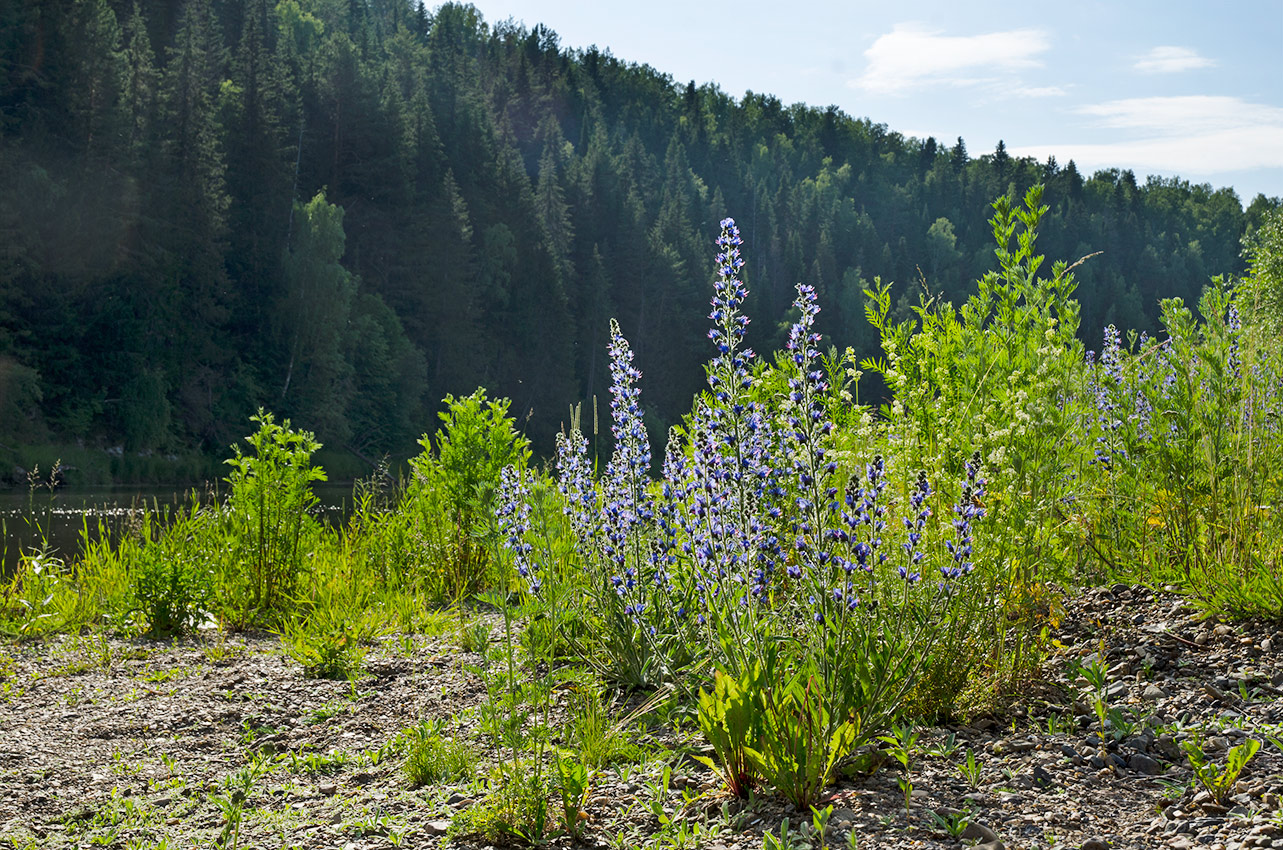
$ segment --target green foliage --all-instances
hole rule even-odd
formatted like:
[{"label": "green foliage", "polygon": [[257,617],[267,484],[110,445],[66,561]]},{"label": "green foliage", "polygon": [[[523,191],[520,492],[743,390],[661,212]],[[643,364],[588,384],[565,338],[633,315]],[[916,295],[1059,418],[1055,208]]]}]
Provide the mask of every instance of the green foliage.
[{"label": "green foliage", "polygon": [[1111,576],[1183,586],[1208,612],[1233,616],[1276,616],[1283,608],[1283,586],[1277,566],[1283,562],[1283,517],[1273,507],[1283,493],[1283,444],[1278,439],[1279,375],[1283,375],[1283,351],[1277,340],[1239,321],[1245,291],[1216,282],[1200,298],[1197,315],[1178,299],[1163,302],[1164,339],[1109,343],[1091,377],[1098,415],[1096,458],[1084,472],[1090,495],[1078,518],[1091,551]]},{"label": "green foliage", "polygon": [[557,775],[557,789],[561,798],[564,832],[577,841],[581,839],[587,815],[584,810],[591,789],[590,774],[586,765],[577,759],[561,756],[556,759]]},{"label": "green foliage", "polygon": [[469,532],[485,521],[493,511],[493,501],[502,468],[514,464],[524,466],[530,455],[529,440],[517,431],[515,420],[508,415],[509,399],[489,400],[483,388],[478,388],[472,395],[459,398],[447,395],[444,402],[448,409],[439,414],[443,426],[436,436],[435,454],[431,439],[426,435],[419,441],[424,451],[411,462],[417,476],[437,476],[445,493],[447,510],[458,517],[460,525]]},{"label": "green foliage", "polygon": [[422,452],[410,461],[414,476],[402,506],[412,514],[413,531],[426,549],[420,579],[438,599],[454,602],[468,597],[493,582],[492,567],[494,498],[502,468],[514,463],[524,467],[530,456],[529,441],[517,431],[515,421],[508,416],[509,400],[489,400],[482,388],[464,398],[445,397],[446,410],[441,413],[442,427],[434,440],[426,434],[420,441]]},{"label": "green foliage", "polygon": [[697,760],[718,771],[728,791],[736,797],[747,797],[757,776],[749,753],[763,735],[764,712],[761,704],[762,674],[759,667],[734,677],[719,670],[714,672],[714,685],[711,692],[700,690],[698,697],[698,721],[704,736],[716,753],[717,764],[703,756],[694,756]]},{"label": "green foliage", "polygon": [[1196,779],[1207,791],[1216,803],[1221,803],[1233,790],[1243,769],[1260,748],[1261,742],[1249,737],[1244,743],[1230,748],[1223,766],[1209,760],[1197,742],[1190,740],[1182,743],[1182,747],[1185,751]]},{"label": "green foliage", "polygon": [[862,366],[880,371],[896,397],[884,410],[889,419],[888,439],[904,454],[904,463],[934,472],[956,471],[967,456],[978,451],[988,478],[987,518],[978,538],[991,552],[979,577],[992,604],[968,605],[966,633],[995,633],[987,658],[979,659],[962,643],[935,656],[934,684],[959,688],[969,666],[979,661],[995,679],[1019,679],[1037,663],[1036,641],[1047,620],[1047,585],[1064,579],[1074,545],[1061,512],[1081,462],[1079,434],[1083,348],[1077,340],[1080,307],[1072,298],[1076,284],[1065,262],[1056,263],[1049,278],[1038,276],[1045,258],[1035,253],[1039,222],[1049,209],[1043,202],[1043,186],[1035,185],[1017,208],[1004,196],[995,201],[992,227],[1000,269],[985,274],[960,309],[938,299],[925,299],[913,309],[914,320],[892,323],[890,287],[883,283],[868,291],[870,319],[882,335],[883,360],[866,360]]},{"label": "green foliage", "polygon": [[548,809],[548,789],[540,777],[539,771],[530,769],[530,765],[514,765],[511,770],[498,777],[487,795],[480,801],[455,815],[451,822],[448,834],[450,838],[473,837],[493,843],[511,842],[515,839],[533,844],[543,841],[549,834]]},{"label": "green foliage", "polygon": [[[213,516],[194,503],[180,514],[155,542],[146,542],[138,547],[131,564],[131,589],[146,629],[155,635],[180,634],[194,629],[213,608],[216,594],[214,564],[210,554],[218,542],[211,532]],[[145,528],[141,536],[146,541],[148,536]]]},{"label": "green foliage", "polygon": [[631,741],[623,723],[613,718],[603,700],[600,687],[592,680],[575,689],[571,707],[569,726],[568,744],[577,759],[590,769],[595,769],[619,762],[637,761],[641,754],[639,747]]},{"label": "green foliage", "polygon": [[1278,206],[1266,213],[1260,227],[1244,237],[1244,252],[1249,272],[1241,284],[1241,300],[1247,307],[1245,321],[1248,325],[1276,338],[1283,329],[1283,206]]},{"label": "green foliage", "polygon": [[412,788],[443,782],[455,782],[471,778],[474,774],[477,755],[474,749],[466,741],[445,737],[437,725],[425,722],[409,730],[409,742],[405,766],[407,778]]},{"label": "green foliage", "polygon": [[973,750],[968,748],[965,760],[962,764],[958,765],[959,772],[967,782],[970,787],[974,790],[978,788],[982,767],[982,763],[978,761]]},{"label": "green foliage", "polygon": [[360,630],[348,619],[323,608],[306,615],[296,614],[285,620],[278,631],[282,646],[287,655],[301,666],[305,676],[312,678],[351,680],[360,676],[365,652],[360,640]]},{"label": "green foliage", "polygon": [[813,671],[805,668],[782,685],[768,686],[761,690],[762,728],[755,745],[746,752],[755,770],[773,791],[804,812],[817,802],[834,775],[836,767],[851,751],[857,740],[858,730],[852,721],[832,718],[829,707],[833,702],[823,694],[824,680]]},{"label": "green foliage", "polygon": [[250,419],[260,427],[246,438],[252,452],[246,455],[238,445],[233,445],[234,456],[225,462],[233,469],[227,480],[231,487],[227,508],[230,540],[234,543],[226,586],[228,613],[233,619],[248,622],[284,611],[294,602],[307,553],[316,534],[317,523],[307,512],[317,501],[310,488],[312,482],[326,480],[324,471],[311,465],[310,457],[320,446],[310,432],[291,430],[289,419],[278,425],[272,415],[261,411]]}]

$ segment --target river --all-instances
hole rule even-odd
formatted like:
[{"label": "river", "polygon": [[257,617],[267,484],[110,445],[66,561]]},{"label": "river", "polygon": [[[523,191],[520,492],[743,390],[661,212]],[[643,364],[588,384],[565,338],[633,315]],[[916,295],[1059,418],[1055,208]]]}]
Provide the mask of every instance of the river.
[{"label": "river", "polygon": [[[0,531],[3,560],[0,576],[11,576],[22,553],[44,549],[65,559],[73,560],[80,554],[84,539],[98,540],[101,533],[120,534],[132,514],[147,507],[162,517],[191,502],[193,489],[177,490],[171,488],[149,487],[145,488],[60,488],[52,492],[47,490],[0,492]],[[320,501],[314,512],[330,521],[343,521],[352,503],[352,484],[335,482],[314,484],[312,489]],[[221,497],[215,490],[207,487],[196,490],[206,502]]]}]

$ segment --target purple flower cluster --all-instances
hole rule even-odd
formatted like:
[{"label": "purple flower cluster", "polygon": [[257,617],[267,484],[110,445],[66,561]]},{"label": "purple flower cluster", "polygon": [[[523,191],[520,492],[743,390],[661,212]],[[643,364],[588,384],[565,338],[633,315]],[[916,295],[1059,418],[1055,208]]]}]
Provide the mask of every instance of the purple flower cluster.
[{"label": "purple flower cluster", "polygon": [[906,563],[898,568],[899,578],[915,584],[921,577],[920,571],[915,569],[926,555],[921,547],[922,536],[927,521],[932,512],[926,501],[933,492],[924,470],[920,471],[911,493],[909,501],[912,517],[904,516],[903,522],[907,532],[906,540],[902,545]]},{"label": "purple flower cluster", "polygon": [[1241,320],[1236,303],[1232,302],[1228,305],[1226,325],[1229,337],[1229,350],[1227,358],[1227,364],[1233,375],[1235,387],[1241,382],[1241,367],[1240,340],[1242,328]]},{"label": "purple flower cluster", "polygon": [[501,470],[497,500],[496,517],[504,545],[512,555],[514,567],[519,575],[526,581],[530,592],[534,594],[538,593],[542,586],[530,560],[531,544],[525,540],[530,528],[530,513],[529,484],[521,470],[510,464]]},{"label": "purple flower cluster", "polygon": [[713,324],[708,334],[716,350],[707,370],[712,403],[697,402],[690,426],[691,463],[680,483],[666,474],[666,486],[681,487],[687,501],[681,520],[686,539],[684,547],[694,566],[694,589],[706,609],[718,604],[747,608],[753,600],[764,598],[782,550],[771,521],[781,515],[776,503],[782,494],[774,461],[777,452],[775,431],[758,403],[750,398],[752,350],[742,345],[749,319],[740,312],[748,290],[737,274],[744,264],[740,253],[741,239],[733,219],[725,219],[718,239],[717,272],[709,317]]},{"label": "purple flower cluster", "polygon": [[651,455],[640,402],[640,389],[636,384],[642,374],[632,365],[633,354],[617,323],[612,320],[610,346],[612,431],[615,441],[614,451],[605,473],[602,512],[602,551],[612,570],[610,580],[618,596],[627,601],[626,611],[638,619],[646,606],[633,596],[638,584],[638,546],[636,537],[654,514],[647,488]]},{"label": "purple flower cluster", "polygon": [[946,540],[945,545],[952,558],[953,564],[941,567],[941,573],[946,582],[968,574],[973,570],[974,566],[970,560],[973,546],[972,522],[987,515],[983,503],[986,481],[978,477],[981,466],[980,454],[976,452],[965,464],[965,472],[960,499],[953,509],[955,517],[952,523],[956,535],[954,540]]},{"label": "purple flower cluster", "polygon": [[1117,446],[1117,433],[1123,424],[1118,415],[1118,408],[1115,398],[1123,382],[1121,337],[1115,325],[1109,325],[1104,330],[1104,342],[1099,361],[1099,368],[1092,371],[1092,383],[1098,414],[1098,425],[1100,433],[1096,440],[1095,455],[1091,463],[1097,463],[1107,470],[1112,468],[1116,454],[1126,457],[1126,452]]},{"label": "purple flower cluster", "polygon": [[812,329],[819,309],[814,288],[799,283],[794,304],[800,315],[800,320],[791,326],[786,347],[796,374],[789,378],[789,404],[787,408],[787,436],[796,486],[792,519],[796,562],[789,569],[790,577],[799,578],[805,566],[826,566],[831,556],[826,548],[815,549],[816,541],[833,540],[831,530],[822,527],[825,515],[834,511],[837,489],[828,483],[837,466],[830,456],[826,443],[834,428],[824,404],[828,386],[819,359],[818,347],[822,337]]},{"label": "purple flower cluster", "polygon": [[564,509],[579,540],[585,542],[596,540],[600,522],[597,507],[597,495],[587,454],[587,440],[577,428],[567,434],[558,434],[556,438],[556,466],[558,473],[558,487],[565,501]]}]

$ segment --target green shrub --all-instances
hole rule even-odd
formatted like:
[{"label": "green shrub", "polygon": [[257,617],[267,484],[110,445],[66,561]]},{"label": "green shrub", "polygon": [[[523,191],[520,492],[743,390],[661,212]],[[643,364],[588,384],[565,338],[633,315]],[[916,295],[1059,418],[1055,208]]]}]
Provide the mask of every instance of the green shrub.
[{"label": "green shrub", "polygon": [[436,446],[427,434],[419,441],[423,451],[410,461],[414,476],[402,505],[413,516],[414,533],[424,552],[424,585],[442,601],[452,601],[469,596],[487,585],[493,550],[493,505],[501,470],[510,463],[525,467],[530,455],[529,441],[516,430],[516,422],[507,415],[509,400],[488,400],[483,388],[463,398],[446,397],[447,410],[441,413],[442,427],[436,435]]},{"label": "green shrub", "polygon": [[289,419],[278,425],[271,414],[261,411],[250,419],[259,425],[258,430],[245,438],[253,452],[246,455],[238,445],[233,446],[234,456],[225,462],[233,469],[227,480],[232,489],[227,504],[228,534],[232,560],[228,577],[234,618],[247,621],[281,612],[291,604],[298,589],[305,556],[318,531],[318,522],[307,513],[318,501],[309,486],[314,482],[327,480],[323,470],[311,465],[311,455],[321,446],[310,432],[291,430]]},{"label": "green shrub", "polygon": [[177,517],[174,522],[156,541],[148,542],[146,532],[132,559],[130,575],[134,611],[141,617],[146,630],[154,634],[179,634],[195,629],[212,608],[215,595],[215,577],[210,559],[211,516],[194,504]]}]

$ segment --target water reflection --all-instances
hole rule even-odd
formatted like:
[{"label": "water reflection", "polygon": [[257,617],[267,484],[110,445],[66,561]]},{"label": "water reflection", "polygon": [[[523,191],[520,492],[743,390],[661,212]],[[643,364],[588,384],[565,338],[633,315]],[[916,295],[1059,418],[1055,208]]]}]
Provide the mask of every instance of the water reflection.
[{"label": "water reflection", "polygon": [[[73,562],[82,552],[86,541],[92,544],[106,534],[111,540],[138,523],[144,509],[163,521],[196,498],[207,504],[221,501],[226,494],[211,486],[182,490],[167,488],[61,488],[52,492],[43,488],[28,492],[0,492],[0,532],[3,556],[0,574],[7,577],[13,574],[21,554],[42,550]],[[352,500],[352,484],[324,482],[312,486],[319,500],[314,513],[329,522],[342,522],[347,516]]]}]

